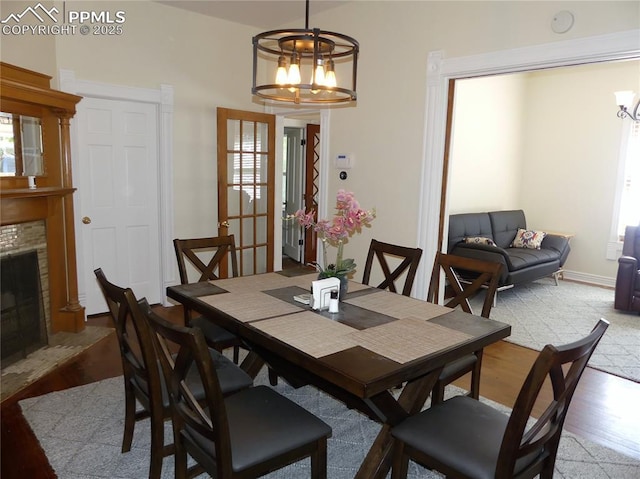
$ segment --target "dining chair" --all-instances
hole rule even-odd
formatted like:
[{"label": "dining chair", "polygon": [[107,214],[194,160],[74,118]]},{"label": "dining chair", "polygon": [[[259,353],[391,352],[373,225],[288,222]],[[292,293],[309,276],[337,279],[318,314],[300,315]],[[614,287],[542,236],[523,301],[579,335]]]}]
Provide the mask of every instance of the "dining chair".
[{"label": "dining chair", "polygon": [[[369,285],[370,278],[374,262],[374,257],[378,259],[379,266],[382,270],[385,279],[376,287],[380,289],[387,289],[392,292],[397,293],[396,282],[406,272],[402,289],[403,296],[410,296],[417,269],[422,255],[422,249],[400,246],[382,242],[372,239],[370,245],[365,265],[362,283]],[[392,271],[387,259],[394,261],[400,260],[400,262]]]},{"label": "dining chair", "polygon": [[[313,479],[325,479],[327,472],[327,438],[333,433],[329,425],[268,386],[257,386],[239,391],[227,397],[222,394],[217,371],[207,353],[207,345],[201,330],[172,324],[153,312],[144,299],[138,303],[155,333],[154,338],[172,403],[174,415],[173,424],[176,447],[176,478],[180,479],[204,472],[219,479],[244,478],[255,478],[305,458],[311,458],[311,475]],[[206,403],[202,407],[194,398],[194,392],[185,379],[189,369],[194,363],[199,372],[206,394]],[[196,465],[188,468],[187,454],[195,460]],[[175,356],[170,355],[172,350],[178,350]]]},{"label": "dining chair", "polygon": [[[392,429],[394,453],[392,479],[406,479],[409,459],[443,474],[449,478],[482,479],[530,478],[537,477],[552,479],[558,446],[566,414],[576,387],[589,359],[610,323],[601,318],[589,335],[575,342],[561,346],[546,345],[537,358],[524,382],[510,414],[506,414],[489,405],[467,396],[456,396],[410,417]],[[548,378],[552,387],[552,397],[546,399],[539,393]],[[545,409],[537,420],[529,422],[534,404],[541,405]]]},{"label": "dining chair", "polygon": [[[438,303],[438,289],[440,281],[440,272],[444,270],[445,278],[453,295],[445,300],[445,306],[452,308],[459,307],[467,313],[473,314],[469,300],[482,291],[485,293],[481,316],[485,318],[489,318],[500,278],[502,267],[500,263],[490,262],[437,252],[435,259],[426,301]],[[445,387],[452,382],[470,372],[471,376],[471,382],[469,394],[472,398],[479,399],[480,380],[482,357],[483,350],[479,350],[464,356],[445,365],[432,391],[431,397],[432,405],[442,402],[444,398]],[[466,279],[461,282],[462,274]]]},{"label": "dining chair", "polygon": [[[230,262],[232,277],[239,276],[237,257],[234,235],[225,236],[189,239],[173,239],[174,247],[177,259],[179,273],[181,284],[187,284],[191,282],[200,282],[219,279],[220,268],[224,260]],[[202,330],[209,345],[220,352],[228,348],[233,347],[233,360],[237,364],[239,360],[239,349],[243,344],[239,338],[210,319],[203,316],[192,317],[192,313],[188,307],[183,304],[185,322],[185,326],[197,327]],[[199,276],[193,281],[189,278],[189,265],[192,265]]]},{"label": "dining chair", "polygon": [[[145,321],[140,321],[139,315],[134,314],[137,306],[133,292],[128,288],[122,288],[108,281],[101,268],[97,268],[94,272],[109,308],[110,315],[114,324],[122,362],[125,393],[125,417],[124,432],[121,451],[126,452],[130,451],[136,422],[149,418],[151,433],[151,456],[149,474],[150,479],[160,479],[163,458],[174,453],[173,444],[164,444],[164,421],[171,416],[169,400],[153,343],[151,331]],[[209,350],[223,380],[223,391],[227,394],[252,385],[252,380],[247,374],[225,357],[214,350]],[[204,396],[204,390],[196,371],[189,371],[188,381],[193,389],[195,397],[201,400]],[[127,302],[127,294],[133,299]],[[136,411],[138,402],[142,408]]]}]

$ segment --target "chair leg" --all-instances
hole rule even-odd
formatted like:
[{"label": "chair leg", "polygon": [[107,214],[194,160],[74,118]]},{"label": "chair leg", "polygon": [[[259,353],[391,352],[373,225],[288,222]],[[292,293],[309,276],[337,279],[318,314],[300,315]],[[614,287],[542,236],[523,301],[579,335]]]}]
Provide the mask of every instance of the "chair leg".
[{"label": "chair leg", "polygon": [[480,378],[481,374],[481,367],[483,350],[475,352],[477,359],[472,371],[470,393],[469,391],[469,396],[475,399],[479,399]]},{"label": "chair leg", "polygon": [[312,479],[327,479],[327,440],[325,436],[317,441],[317,445],[316,450],[312,453],[311,458],[311,475]]},{"label": "chair leg", "polygon": [[278,383],[278,377],[276,373],[273,369],[269,368],[268,369],[268,373],[269,381],[271,386],[276,386]]},{"label": "chair leg", "polygon": [[234,346],[233,353],[233,361],[235,364],[239,364],[239,346]]},{"label": "chair leg", "polygon": [[409,458],[404,453],[404,443],[398,440],[394,440],[393,450],[394,448],[393,457],[393,461],[392,468],[391,479],[406,479],[408,472],[408,466]]},{"label": "chair leg", "polygon": [[162,470],[162,466],[164,454],[164,419],[160,414],[160,417],[155,417],[159,415],[153,415],[150,417],[151,425],[151,454],[149,474],[149,479],[160,479]]},{"label": "chair leg", "polygon": [[438,404],[443,402],[444,398],[444,392],[446,385],[442,380],[438,380],[435,385],[431,393],[431,406]]},{"label": "chair leg", "polygon": [[125,386],[125,422],[121,452],[124,453],[129,452],[131,448],[132,442],[136,419],[136,399],[130,384],[126,383]]}]

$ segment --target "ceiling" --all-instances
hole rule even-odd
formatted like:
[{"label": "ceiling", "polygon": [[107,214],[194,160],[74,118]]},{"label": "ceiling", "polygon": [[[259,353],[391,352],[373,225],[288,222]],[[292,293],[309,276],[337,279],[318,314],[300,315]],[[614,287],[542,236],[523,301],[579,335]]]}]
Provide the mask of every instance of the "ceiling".
[{"label": "ceiling", "polygon": [[[180,0],[173,1],[155,0],[159,3],[226,20],[237,23],[264,29],[274,29],[291,22],[300,21],[300,28],[305,27],[306,3],[302,0],[208,0],[204,1]],[[347,3],[347,1],[316,0],[310,3],[309,12],[310,16],[316,13]]]}]

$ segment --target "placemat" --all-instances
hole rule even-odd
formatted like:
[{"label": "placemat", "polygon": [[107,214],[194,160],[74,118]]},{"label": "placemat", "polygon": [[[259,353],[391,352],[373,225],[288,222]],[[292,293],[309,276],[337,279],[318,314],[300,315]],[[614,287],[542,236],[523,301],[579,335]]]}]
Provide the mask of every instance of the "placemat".
[{"label": "placemat", "polygon": [[227,293],[201,297],[198,299],[204,302],[242,322],[248,322],[258,320],[299,312],[302,308],[258,291],[258,292]]},{"label": "placemat", "polygon": [[230,292],[251,292],[262,291],[266,289],[274,289],[292,284],[292,279],[274,272],[255,275],[246,276],[224,279],[212,280],[211,283]]},{"label": "placemat", "polygon": [[399,294],[381,290],[380,292],[346,299],[347,303],[355,305],[371,311],[374,311],[399,319],[410,317],[418,318],[426,320],[451,312],[449,308],[413,298],[409,298]]},{"label": "placemat", "polygon": [[252,323],[252,326],[316,358],[321,357],[354,347],[358,344],[351,338],[351,333],[357,330],[343,324],[321,316],[313,312],[307,311],[296,314],[274,318]]},{"label": "placemat", "polygon": [[382,325],[355,332],[349,336],[359,345],[376,353],[402,364],[432,353],[464,342],[470,339],[470,335],[418,318],[405,318]]}]

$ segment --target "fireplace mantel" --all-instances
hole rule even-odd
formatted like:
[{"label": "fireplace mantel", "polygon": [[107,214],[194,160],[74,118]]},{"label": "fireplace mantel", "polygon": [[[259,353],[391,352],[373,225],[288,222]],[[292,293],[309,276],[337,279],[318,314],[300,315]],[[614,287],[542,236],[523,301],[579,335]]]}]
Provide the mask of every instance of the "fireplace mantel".
[{"label": "fireplace mantel", "polygon": [[74,223],[73,196],[75,189],[72,184],[69,121],[75,114],[75,105],[80,101],[81,97],[50,89],[50,77],[42,74],[0,62],[0,111],[21,115],[38,116],[41,120],[44,163],[44,173],[36,178],[36,188],[28,188],[27,177],[19,175],[0,177],[0,221],[2,226],[40,220],[45,221],[49,278],[51,327],[52,334],[59,331],[78,332],[85,328],[85,309],[78,302],[77,270]]}]

